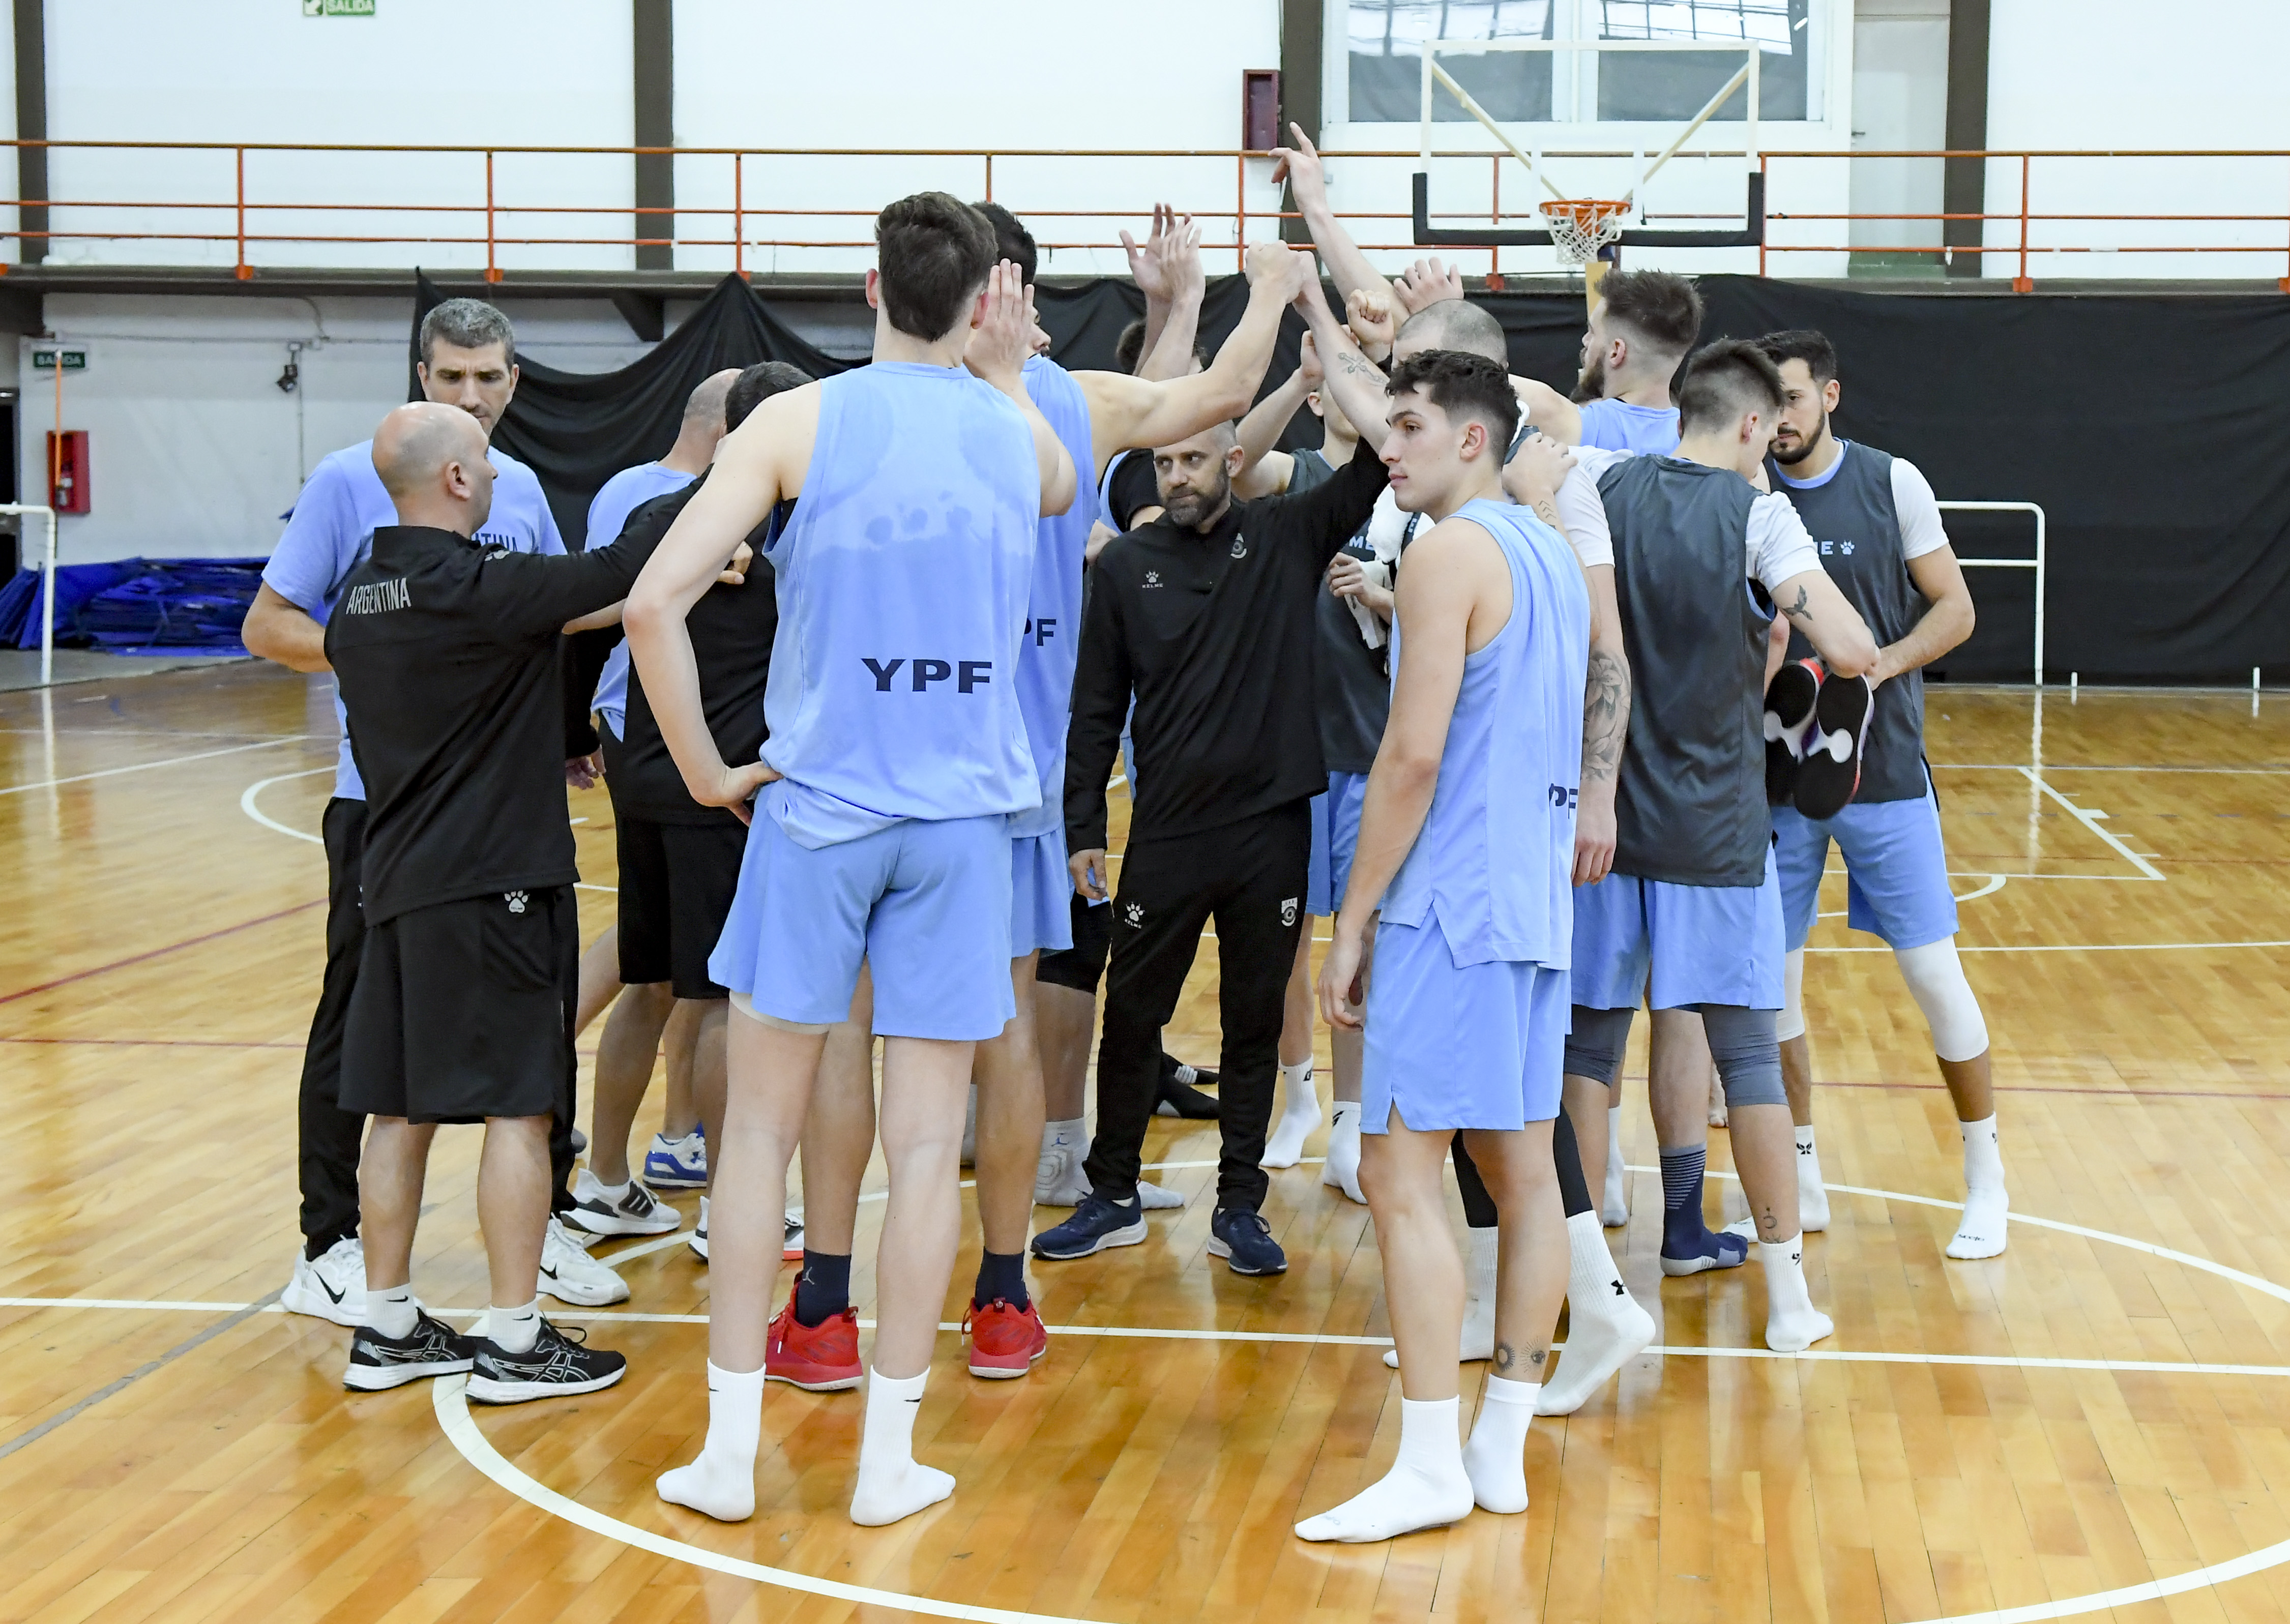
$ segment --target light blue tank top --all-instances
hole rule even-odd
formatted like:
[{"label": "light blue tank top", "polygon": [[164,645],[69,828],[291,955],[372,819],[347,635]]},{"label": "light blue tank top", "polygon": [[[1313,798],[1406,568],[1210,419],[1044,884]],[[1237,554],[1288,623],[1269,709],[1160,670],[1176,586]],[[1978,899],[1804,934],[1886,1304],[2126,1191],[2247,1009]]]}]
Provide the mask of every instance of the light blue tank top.
[{"label": "light blue tank top", "polygon": [[1570,963],[1573,911],[1571,884],[1590,607],[1583,575],[1568,542],[1525,508],[1477,499],[1456,514],[1482,526],[1502,548],[1512,579],[1512,610],[1508,622],[1487,644],[1468,656],[1425,826],[1385,895],[1381,915],[1389,923],[1422,927],[1435,917],[1459,966],[1504,960],[1565,970]]},{"label": "light blue tank top", "polygon": [[1581,431],[1579,444],[1587,447],[1630,452],[1644,455],[1669,455],[1674,453],[1679,442],[1679,412],[1675,408],[1653,408],[1612,398],[1581,404],[1579,408]]},{"label": "light blue tank top", "polygon": [[784,775],[757,802],[798,844],[813,849],[859,837],[908,819],[940,820],[1033,811],[1041,802],[1041,785],[1027,741],[1016,678],[1040,514],[1039,471],[1024,415],[994,388],[961,369],[879,362],[824,380],[815,446],[791,524],[772,545],[781,618],[766,691],[765,762]]},{"label": "light blue tank top", "polygon": [[1097,488],[1089,477],[1095,466],[1087,397],[1069,372],[1045,356],[1028,361],[1023,376],[1029,396],[1072,457],[1077,473],[1077,495],[1067,514],[1040,519],[1029,596],[1028,622],[1018,667],[1018,692],[1029,746],[1039,777],[1042,804],[1035,812],[1013,815],[1013,838],[1044,835],[1061,826],[1065,755],[1077,651],[1086,544],[1100,509]]}]

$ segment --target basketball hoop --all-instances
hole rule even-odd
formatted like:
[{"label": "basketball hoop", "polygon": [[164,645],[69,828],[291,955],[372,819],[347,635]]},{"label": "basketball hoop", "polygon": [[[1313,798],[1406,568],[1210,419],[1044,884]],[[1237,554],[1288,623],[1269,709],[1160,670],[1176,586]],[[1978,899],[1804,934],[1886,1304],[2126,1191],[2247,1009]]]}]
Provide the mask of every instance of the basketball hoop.
[{"label": "basketball hoop", "polygon": [[1629,200],[1560,199],[1543,202],[1539,205],[1558,259],[1570,264],[1584,264],[1597,258],[1599,250],[1619,238],[1632,204]]}]

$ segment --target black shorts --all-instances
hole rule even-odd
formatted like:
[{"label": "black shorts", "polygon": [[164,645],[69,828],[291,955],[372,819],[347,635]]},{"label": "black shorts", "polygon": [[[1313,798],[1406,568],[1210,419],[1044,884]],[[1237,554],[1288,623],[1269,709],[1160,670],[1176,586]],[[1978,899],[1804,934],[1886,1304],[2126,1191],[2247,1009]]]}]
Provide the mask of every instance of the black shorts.
[{"label": "black shorts", "polygon": [[572,889],[558,886],[460,900],[419,908],[366,928],[364,952],[346,1022],[340,1104],[343,1109],[421,1124],[551,1116],[568,1105],[574,1074],[571,1020],[577,996],[581,949]]},{"label": "black shorts", "polygon": [[708,965],[732,907],[739,882],[748,830],[734,820],[707,824],[660,822],[617,815],[620,979],[628,986],[670,982],[676,997],[700,1000],[725,998],[728,991],[710,979]]},{"label": "black shorts", "polygon": [[1071,900],[1072,948],[1042,955],[1037,963],[1036,980],[1095,996],[1105,972],[1109,953],[1111,904],[1091,904],[1076,891]]}]

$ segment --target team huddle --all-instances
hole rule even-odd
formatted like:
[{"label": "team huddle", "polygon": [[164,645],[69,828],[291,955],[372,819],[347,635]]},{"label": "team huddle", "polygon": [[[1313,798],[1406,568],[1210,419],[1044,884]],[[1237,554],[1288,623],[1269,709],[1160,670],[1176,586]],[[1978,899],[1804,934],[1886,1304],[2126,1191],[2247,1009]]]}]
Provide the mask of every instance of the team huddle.
[{"label": "team huddle", "polygon": [[[1850,924],[1884,937],[1926,1020],[1963,1134],[1966,1201],[1950,1257],[2000,1253],[2008,1214],[1981,1011],[1966,979],[1923,732],[1921,668],[1968,636],[1974,611],[1929,485],[1910,462],[1833,435],[1839,361],[1817,332],[1702,343],[1692,284],[1660,271],[1605,271],[1569,394],[1511,374],[1504,330],[1436,260],[1385,280],[1330,213],[1317,156],[1302,137],[1280,159],[1314,245],[1248,250],[1246,313],[1213,355],[1200,349],[1197,232],[1165,211],[1130,259],[1148,308],[1115,372],[1062,369],[1034,314],[1035,241],[1006,210],[923,192],[877,217],[872,363],[821,381],[773,362],[701,382],[667,456],[607,481],[568,553],[532,472],[487,444],[516,385],[514,334],[497,309],[452,300],[423,319],[418,401],[313,474],[273,557],[244,635],[254,652],[335,677],[345,738],[324,829],[331,877],[326,973],[301,1077],[302,1252],[283,1304],[352,1328],[345,1385],[363,1391],[465,1372],[471,1399],[507,1404],[610,1387],[627,1364],[542,1316],[540,1295],[589,1308],[629,1295],[589,1243],[680,1228],[653,1188],[703,1189],[690,1248],[709,1266],[708,1429],[696,1456],[658,1477],[661,1498],[724,1521],[753,1516],[765,1383],[866,1392],[852,1520],[888,1524],[955,1492],[912,1448],[973,1165],[982,1257],[963,1329],[973,1376],[1022,1379],[1051,1345],[1028,1275],[1148,1237],[1149,1212],[1184,1202],[1143,1176],[1154,1114],[1216,1117],[1221,1140],[1209,1251],[1237,1276],[1277,1277],[1288,1261],[1261,1208],[1325,1118],[1311,1056],[1314,1012],[1330,1026],[1336,1072],[1320,1186],[1372,1213],[1402,1398],[1399,1456],[1385,1478],[1296,1524],[1303,1540],[1365,1541],[1525,1507],[1531,1418],[1574,1412],[1653,1340],[1602,1232],[1629,1218],[1616,1101],[1634,1013],[1648,1009],[1666,1276],[1761,1265],[1770,1348],[1801,1351],[1833,1332],[1806,1280],[1804,1235],[1829,1223],[1814,1129],[1803,960],[1832,840],[1847,872]],[[440,1122],[485,1125],[476,1188],[492,1306],[466,1335],[426,1311],[410,1279],[429,1141]],[[620,920],[584,956],[564,786],[604,780],[614,804]],[[1206,928],[1216,937],[1220,1065],[1182,1066],[1162,1045]],[[889,1172],[869,1357],[849,1292],[860,1185],[878,1141]],[[1726,1124],[1749,1216],[1713,1231],[1701,1191],[1709,1126]],[[586,1147],[574,1130],[574,1038],[604,1016]],[[629,1141],[663,1050],[666,1124],[639,1159]],[[1288,310],[1309,332],[1295,374],[1262,388]],[[1460,1404],[1463,1361],[1490,1362],[1467,1438]],[[1125,849],[1109,853],[1109,785],[1126,781]],[[1277,450],[1300,411],[1319,418],[1319,447]],[[1444,1193],[1452,1161],[1469,1231],[1459,1250]],[[1333,920],[1315,982],[1311,921]]]}]

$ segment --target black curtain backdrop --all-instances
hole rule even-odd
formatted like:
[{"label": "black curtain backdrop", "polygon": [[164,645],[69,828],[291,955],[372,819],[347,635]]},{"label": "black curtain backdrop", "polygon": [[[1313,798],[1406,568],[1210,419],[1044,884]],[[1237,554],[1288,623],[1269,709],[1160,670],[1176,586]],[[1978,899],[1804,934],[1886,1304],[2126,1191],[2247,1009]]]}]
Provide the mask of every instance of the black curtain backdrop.
[{"label": "black curtain backdrop", "polygon": [[[1747,277],[1704,276],[1705,339],[1816,326],[1837,343],[1845,380],[1836,430],[1917,462],[1942,500],[2033,500],[2048,516],[2047,669],[2055,681],[2072,670],[2100,682],[2243,682],[2254,666],[2280,676],[2290,665],[2290,299],[2231,295],[1874,295]],[[674,440],[685,397],[709,372],[776,358],[824,378],[847,365],[816,350],[749,284],[730,276],[645,359],[613,374],[577,374],[529,363],[497,438],[537,471],[570,545],[581,544],[588,500],[613,472],[661,456]],[[2026,680],[2032,668],[2033,572],[1972,570],[1981,628],[1934,673],[1958,680]],[[1574,378],[1584,319],[1578,292],[1475,294],[1505,326],[1515,371],[1565,388]],[[1070,369],[1110,368],[1119,331],[1143,306],[1129,282],[1106,279],[1037,292],[1054,357]],[[2026,515],[1948,515],[1960,556],[2030,556],[2033,525]],[[1238,322],[1247,291],[1237,276],[1211,283],[1201,319],[1204,341],[1213,349]],[[1302,327],[1292,312],[1266,377],[1269,388],[1293,371]],[[1316,444],[1317,424],[1301,412],[1285,443]],[[419,276],[414,322],[444,296]]]}]

